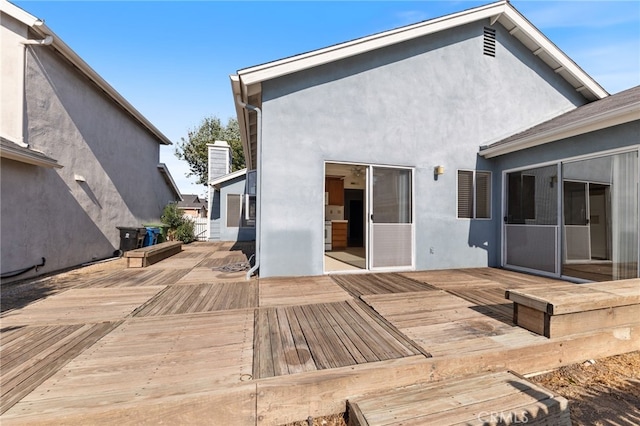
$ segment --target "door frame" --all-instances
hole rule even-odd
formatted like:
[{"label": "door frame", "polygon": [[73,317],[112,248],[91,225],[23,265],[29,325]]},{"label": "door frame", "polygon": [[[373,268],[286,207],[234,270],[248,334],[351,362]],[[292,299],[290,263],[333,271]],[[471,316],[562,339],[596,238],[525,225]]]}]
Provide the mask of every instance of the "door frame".
[{"label": "door frame", "polygon": [[[415,168],[403,166],[370,164],[367,170],[367,178],[366,182],[367,188],[367,207],[366,216],[367,242],[366,247],[367,259],[366,263],[368,271],[375,272],[410,271],[415,269],[415,175]],[[404,170],[410,171],[410,195],[411,235],[411,265],[383,267],[373,267],[371,264],[374,241],[371,234],[374,223],[372,219],[373,205],[373,168],[378,168]]]},{"label": "door frame", "polygon": [[[348,166],[365,167],[365,184],[363,205],[365,212],[364,234],[365,264],[365,268],[357,270],[331,271],[327,273],[324,258],[324,238],[323,241],[323,274],[338,273],[342,274],[355,273],[384,272],[389,272],[408,271],[415,270],[416,256],[416,226],[415,177],[416,179],[415,167],[409,166],[390,165],[374,163],[368,163],[345,161],[337,161],[323,160],[323,203],[326,189],[324,185],[326,174],[326,170],[327,164],[335,164]],[[411,266],[371,268],[371,219],[372,193],[373,189],[372,184],[372,179],[373,167],[409,170],[411,177],[411,189],[410,193],[411,201]],[[322,229],[324,234],[325,218],[325,214],[323,213]]]}]

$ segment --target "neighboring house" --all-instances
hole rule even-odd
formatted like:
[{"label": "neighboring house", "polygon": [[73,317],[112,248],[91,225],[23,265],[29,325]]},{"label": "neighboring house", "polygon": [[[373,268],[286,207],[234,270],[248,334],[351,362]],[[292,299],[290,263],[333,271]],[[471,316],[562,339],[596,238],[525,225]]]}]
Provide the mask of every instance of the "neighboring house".
[{"label": "neighboring house", "polygon": [[207,200],[201,200],[198,195],[194,194],[182,194],[182,201],[178,202],[177,205],[178,209],[182,211],[184,215],[193,218],[207,218]]},{"label": "neighboring house", "polygon": [[[0,0],[1,56],[0,60],[2,104],[0,113],[1,201],[1,265],[3,281],[25,278],[112,256],[120,245],[120,232],[117,227],[138,227],[147,222],[158,222],[166,203],[180,200],[179,192],[166,166],[159,163],[159,146],[172,143],[66,45],[40,20],[8,2]],[[46,259],[45,265],[22,274],[16,273],[40,263],[42,258]]]},{"label": "neighboring house", "polygon": [[254,172],[247,173],[247,169],[231,172],[231,149],[226,141],[218,141],[208,145],[209,173],[209,200],[210,206],[209,241],[255,241],[256,188]]},{"label": "neighboring house", "polygon": [[[638,193],[632,189],[638,175],[638,123],[637,90],[608,98],[608,93],[506,1],[502,1],[238,71],[231,80],[247,167],[257,172],[256,265],[261,277],[323,274],[338,271],[393,271],[498,266],[512,267],[555,276],[595,279],[584,271],[604,271],[601,280],[638,276]],[[630,96],[633,100],[630,113],[618,112],[615,105]],[[583,243],[588,237],[594,243],[587,251]],[[601,169],[601,173],[585,175],[587,169]],[[594,228],[605,220],[606,231]],[[547,130],[546,125],[557,126],[557,131]]]}]

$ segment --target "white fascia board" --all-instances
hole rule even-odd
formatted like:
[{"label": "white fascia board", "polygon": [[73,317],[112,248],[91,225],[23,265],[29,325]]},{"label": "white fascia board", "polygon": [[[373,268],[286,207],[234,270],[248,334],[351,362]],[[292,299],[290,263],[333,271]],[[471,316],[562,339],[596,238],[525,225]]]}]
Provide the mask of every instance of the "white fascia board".
[{"label": "white fascia board", "polygon": [[561,65],[563,72],[568,72],[581,83],[580,90],[588,90],[595,98],[600,99],[610,95],[598,83],[581,69],[578,65],[559,49],[509,3],[505,1],[500,1],[492,4],[377,34],[340,44],[238,71],[238,77],[245,93],[261,82],[356,55],[419,37],[453,28],[488,18],[499,23],[502,18],[506,19],[515,26],[509,31],[514,32],[514,28],[518,28],[518,32],[526,36],[540,47],[536,51],[544,51]]},{"label": "white fascia board", "polygon": [[236,178],[241,177],[247,173],[247,168],[246,168],[228,174],[220,177],[213,180],[209,181],[209,186],[215,187],[216,186]]},{"label": "white fascia board", "polygon": [[544,144],[604,129],[629,122],[640,120],[640,102],[627,106],[602,113],[598,115],[573,122],[564,126],[536,134],[491,148],[483,149],[478,154],[485,158],[490,158],[522,150]]},{"label": "white fascia board", "polygon": [[412,25],[403,27],[306,53],[238,71],[238,75],[246,87],[257,83],[285,75],[321,65],[423,36],[484,19],[495,17],[508,10],[506,0]]},{"label": "white fascia board", "polygon": [[159,163],[158,166],[157,166],[161,174],[165,176],[166,180],[177,196],[179,200],[179,201],[183,201],[183,199],[180,191],[168,169],[168,167],[163,163]]},{"label": "white fascia board", "polygon": [[2,143],[0,147],[0,157],[24,163],[46,168],[62,168],[63,166],[56,160],[40,152],[28,148],[24,148],[17,146],[11,146],[10,144]]},{"label": "white fascia board", "polygon": [[569,73],[579,81],[587,89],[596,97],[599,99],[609,96],[608,92],[584,71],[579,66],[538,30],[522,15],[510,4],[506,4],[504,16],[510,20],[516,27],[520,29],[520,32],[525,34],[540,47],[536,51],[537,53],[541,49],[556,60],[564,70]]},{"label": "white fascia board", "polygon": [[30,27],[41,24],[42,22],[41,20],[25,11],[17,6],[14,5],[6,0],[0,0],[0,11],[9,15],[20,22]]},{"label": "white fascia board", "polygon": [[245,114],[247,113],[243,107],[237,101],[247,102],[247,97],[243,93],[240,80],[238,75],[230,75],[230,79],[235,109],[239,127],[242,146],[245,158],[245,163],[249,169],[253,169],[254,167],[251,156],[250,143],[247,122]]}]

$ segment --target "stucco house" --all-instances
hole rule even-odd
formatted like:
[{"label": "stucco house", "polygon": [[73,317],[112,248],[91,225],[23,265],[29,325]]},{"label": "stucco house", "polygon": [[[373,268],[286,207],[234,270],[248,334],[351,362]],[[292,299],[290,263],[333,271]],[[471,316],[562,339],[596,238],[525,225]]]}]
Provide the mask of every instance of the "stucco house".
[{"label": "stucco house", "polygon": [[208,146],[208,159],[209,217],[209,241],[255,241],[256,220],[256,195],[255,172],[248,172],[244,169],[231,172],[231,165],[232,153],[229,144],[225,141],[216,141]]},{"label": "stucco house", "polygon": [[5,0],[0,0],[1,44],[0,66],[2,103],[0,112],[1,202],[1,266],[3,282],[51,272],[112,256],[120,245],[120,233],[117,227],[138,227],[145,223],[158,222],[164,206],[170,202],[180,200],[180,194],[166,166],[160,163],[160,146],[172,143],[40,20]]},{"label": "stucco house", "polygon": [[392,271],[498,266],[575,279],[614,279],[638,276],[638,89],[612,97],[507,1],[498,2],[241,70],[230,77],[247,165],[257,176],[256,265],[261,277],[325,274],[335,272]]}]

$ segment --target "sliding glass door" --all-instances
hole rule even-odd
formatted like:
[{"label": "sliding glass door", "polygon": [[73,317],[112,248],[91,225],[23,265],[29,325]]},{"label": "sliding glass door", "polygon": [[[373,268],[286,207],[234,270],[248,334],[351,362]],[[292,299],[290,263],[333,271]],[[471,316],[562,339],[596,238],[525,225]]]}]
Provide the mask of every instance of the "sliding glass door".
[{"label": "sliding glass door", "polygon": [[639,277],[639,172],[638,150],[577,160],[569,160],[550,165],[509,172],[505,174],[505,211],[503,264],[509,267],[592,281],[606,281]]},{"label": "sliding glass door", "polygon": [[412,173],[410,169],[394,168],[371,166],[370,171],[370,221],[370,240],[369,249],[370,269],[377,269],[405,267],[413,267],[413,228],[412,205]]}]

